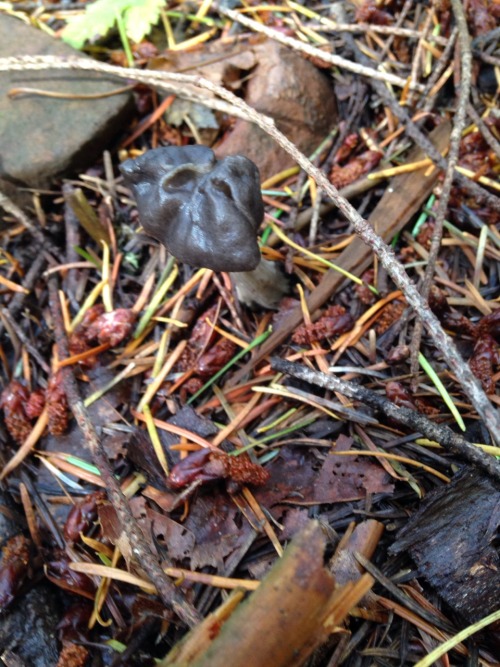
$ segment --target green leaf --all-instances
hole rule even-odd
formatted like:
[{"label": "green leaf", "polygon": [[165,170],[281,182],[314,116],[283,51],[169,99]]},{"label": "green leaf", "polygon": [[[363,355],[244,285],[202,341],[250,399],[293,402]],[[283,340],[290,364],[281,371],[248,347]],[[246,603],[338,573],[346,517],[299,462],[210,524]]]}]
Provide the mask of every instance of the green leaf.
[{"label": "green leaf", "polygon": [[142,38],[150,32],[151,26],[158,22],[161,10],[165,5],[165,0],[97,0],[93,4],[88,5],[84,14],[69,19],[67,25],[62,32],[62,39],[76,49],[82,48],[85,42],[103,37],[116,25],[117,14],[123,18],[127,35],[133,42],[140,42]]},{"label": "green leaf", "polygon": [[131,0],[124,14],[125,26],[128,37],[134,42],[139,43],[150,31],[152,26],[159,22],[161,9],[165,6],[164,0]]}]

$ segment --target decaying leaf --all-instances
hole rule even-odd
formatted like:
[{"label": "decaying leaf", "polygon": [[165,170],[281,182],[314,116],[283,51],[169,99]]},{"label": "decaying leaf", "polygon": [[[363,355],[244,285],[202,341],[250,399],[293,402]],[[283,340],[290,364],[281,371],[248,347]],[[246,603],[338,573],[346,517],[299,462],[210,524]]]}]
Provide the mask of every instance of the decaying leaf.
[{"label": "decaying leaf", "polygon": [[254,493],[263,506],[270,508],[284,501],[296,505],[313,505],[319,503],[345,502],[363,498],[369,493],[389,493],[394,489],[386,473],[377,463],[370,462],[364,457],[345,457],[335,456],[335,451],[344,451],[350,449],[352,440],[344,436],[339,436],[335,449],[319,461],[310,450],[285,446],[280,449],[280,454],[267,468],[270,474],[270,480],[262,490],[258,489]]}]

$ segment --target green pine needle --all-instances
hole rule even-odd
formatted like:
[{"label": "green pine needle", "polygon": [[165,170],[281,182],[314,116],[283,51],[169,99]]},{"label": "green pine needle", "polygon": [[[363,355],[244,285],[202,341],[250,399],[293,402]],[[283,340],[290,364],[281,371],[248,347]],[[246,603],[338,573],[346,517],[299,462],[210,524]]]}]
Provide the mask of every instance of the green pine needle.
[{"label": "green pine needle", "polygon": [[466,428],[464,422],[451,397],[447,391],[439,377],[422,353],[419,353],[419,362],[421,367],[431,380],[455,419],[461,430],[465,432]]}]

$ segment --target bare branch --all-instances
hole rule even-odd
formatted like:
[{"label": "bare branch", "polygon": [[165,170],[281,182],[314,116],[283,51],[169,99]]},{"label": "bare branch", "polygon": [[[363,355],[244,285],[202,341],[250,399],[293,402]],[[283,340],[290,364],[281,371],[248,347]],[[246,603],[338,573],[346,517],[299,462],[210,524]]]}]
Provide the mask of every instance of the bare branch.
[{"label": "bare branch", "polygon": [[458,455],[470,463],[484,470],[492,478],[500,484],[500,463],[493,457],[483,452],[482,449],[470,443],[461,436],[455,433],[447,426],[435,424],[424,416],[407,408],[397,406],[386,398],[361,386],[340,379],[335,376],[312,370],[303,364],[294,363],[278,358],[272,358],[271,362],[273,369],[287,374],[311,384],[341,393],[349,398],[365,403],[385,416],[418,432]]}]

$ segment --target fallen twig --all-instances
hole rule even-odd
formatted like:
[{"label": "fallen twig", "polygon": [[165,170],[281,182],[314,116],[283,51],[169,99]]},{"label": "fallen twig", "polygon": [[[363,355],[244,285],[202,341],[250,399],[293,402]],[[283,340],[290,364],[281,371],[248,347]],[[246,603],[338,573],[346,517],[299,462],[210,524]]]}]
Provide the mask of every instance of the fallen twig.
[{"label": "fallen twig", "polygon": [[[23,287],[30,292],[41,274],[47,261],[46,257],[44,253],[37,253],[22,283]],[[20,312],[23,307],[27,294],[26,292],[19,292],[14,295],[7,308],[11,318],[15,318]],[[3,332],[4,326],[3,322],[0,320],[0,334]]]},{"label": "fallen twig", "polygon": [[495,154],[500,162],[500,142],[496,138],[473,106],[469,103],[467,108],[467,112],[472,121],[478,128],[481,133],[484,140]]},{"label": "fallen twig", "polygon": [[[221,14],[257,32],[264,34],[268,37],[295,50],[311,56],[319,58],[333,66],[337,66],[357,74],[378,80],[385,83],[389,83],[400,87],[404,87],[408,84],[407,80],[398,76],[385,72],[380,71],[372,67],[361,65],[334,54],[329,53],[293,38],[289,37],[284,34],[266,26],[236,11],[219,7],[218,10]],[[415,90],[422,90],[423,86],[419,84],[410,87]]]},{"label": "fallen twig", "polygon": [[[200,621],[199,615],[193,607],[183,599],[181,592],[166,576],[149,547],[130,509],[126,499],[111,469],[103,447],[81,398],[77,383],[71,367],[65,367],[60,370],[64,389],[71,410],[91,450],[94,461],[99,470],[106,487],[108,497],[118,516],[122,530],[123,541],[120,546],[121,551],[126,544],[129,553],[145,571],[155,586],[161,599],[166,606],[171,607],[186,624],[192,627]],[[55,278],[50,278],[48,283],[49,293],[49,301],[58,351],[60,361],[68,357],[68,346],[59,304],[57,283]]]},{"label": "fallen twig", "polygon": [[[405,132],[427,155],[440,169],[446,170],[447,166],[447,162],[431,143],[428,138],[411,118],[406,109],[400,105],[398,101],[394,98],[384,84],[374,79],[370,79],[369,83],[373,87],[384,103],[389,107],[391,111],[405,126]],[[496,210],[500,210],[500,198],[488,192],[482,187],[470,179],[455,171],[453,176],[455,181],[477,199],[481,201],[485,202]],[[350,35],[347,38],[357,58],[363,63],[369,60],[363,55]]]},{"label": "fallen twig", "polygon": [[173,648],[167,657],[160,663],[160,667],[179,667],[183,665],[195,667],[224,667],[229,664],[234,667],[271,665],[275,667],[297,667],[340,626],[352,608],[360,602],[370,589],[374,580],[368,574],[359,575],[356,580],[338,584],[324,565],[325,537],[318,522],[311,521],[302,531],[297,532],[282,558],[278,559],[258,588],[233,611],[240,599],[224,604]]},{"label": "fallen twig", "polygon": [[[462,4],[460,0],[451,0],[458,28],[461,58],[461,77],[459,95],[452,131],[450,137],[450,145],[446,169],[434,225],[431,244],[424,276],[420,289],[420,295],[427,301],[435,270],[435,266],[441,245],[443,230],[443,224],[448,211],[448,206],[456,168],[458,162],[460,143],[467,119],[467,107],[470,95],[471,84],[472,58],[467,23]],[[415,390],[418,381],[419,355],[423,324],[421,319],[416,320],[411,345],[411,368],[413,389]]]},{"label": "fallen twig", "polygon": [[9,326],[25,347],[47,375],[50,375],[50,368],[43,358],[36,347],[22,329],[15,317],[12,316],[8,308],[2,308],[0,311],[0,316],[5,319]]},{"label": "fallen twig", "polygon": [[460,456],[472,464],[482,469],[496,482],[500,484],[500,462],[463,438],[446,426],[438,425],[416,412],[407,408],[397,406],[387,399],[370,390],[355,384],[318,371],[314,371],[303,365],[272,357],[271,364],[274,369],[315,385],[341,393],[351,399],[360,401],[379,411],[385,416],[414,430],[437,442],[442,446]]},{"label": "fallen twig", "polygon": [[458,32],[456,26],[450,35],[448,43],[439,59],[434,66],[431,74],[428,79],[421,97],[420,102],[417,106],[421,107],[425,112],[429,112],[434,107],[436,94],[431,95],[431,91],[433,91],[434,87],[438,82],[446,70],[453,53]]}]

